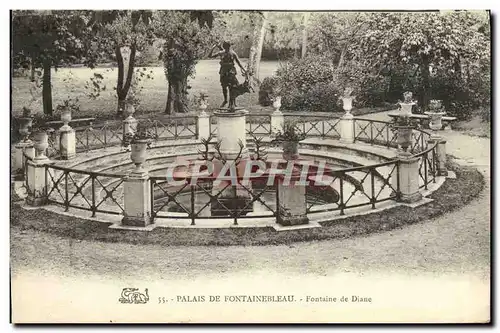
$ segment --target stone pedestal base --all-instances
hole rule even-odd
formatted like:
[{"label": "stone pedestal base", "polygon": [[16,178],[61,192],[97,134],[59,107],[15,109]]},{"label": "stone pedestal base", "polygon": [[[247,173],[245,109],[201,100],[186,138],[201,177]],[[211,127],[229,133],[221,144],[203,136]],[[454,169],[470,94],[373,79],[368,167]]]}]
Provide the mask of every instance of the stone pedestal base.
[{"label": "stone pedestal base", "polygon": [[278,187],[278,196],[280,206],[278,211],[277,222],[282,225],[287,226],[307,224],[309,223],[306,213],[307,209],[306,196],[306,189],[305,185],[295,184],[300,177],[300,169],[295,167],[292,175],[292,179],[289,184],[284,184],[282,179],[279,180]]},{"label": "stone pedestal base", "polygon": [[343,143],[354,143],[355,139],[354,122],[354,117],[352,114],[348,113],[343,116],[340,120],[339,125],[340,123],[340,134],[341,136],[340,141]]},{"label": "stone pedestal base", "polygon": [[45,165],[51,162],[46,156],[45,159],[40,159],[27,162],[27,189],[28,195],[26,199],[27,204],[33,206],[41,206],[47,204],[47,186],[50,184],[46,178],[46,174]]},{"label": "stone pedestal base", "polygon": [[210,118],[208,114],[204,112],[203,112],[198,116],[197,120],[198,138],[199,140],[203,139],[207,139],[210,135]]},{"label": "stone pedestal base", "polygon": [[60,150],[60,155],[61,159],[65,159],[66,160],[71,159],[76,157],[76,142],[75,131],[70,127],[64,129],[64,125],[60,130],[60,140],[59,144]]},{"label": "stone pedestal base", "polygon": [[422,194],[418,192],[408,195],[402,193],[399,201],[406,203],[411,203],[419,201],[422,199]]},{"label": "stone pedestal base", "polygon": [[271,115],[271,120],[270,124],[271,128],[271,133],[273,134],[277,132],[278,130],[282,130],[284,123],[284,117],[282,112],[280,111],[274,111]]},{"label": "stone pedestal base", "polygon": [[[419,191],[419,162],[420,158],[413,157],[408,153],[401,153],[399,163],[400,163],[399,172],[399,193],[400,191],[399,201],[407,203],[410,203],[418,201],[422,199],[422,195]],[[398,177],[393,177],[393,186],[396,190],[397,186]]]},{"label": "stone pedestal base", "polygon": [[230,160],[235,158],[240,150],[239,142],[243,143],[243,153],[245,157],[248,153],[246,146],[246,117],[247,111],[243,109],[240,109],[233,112],[223,112],[219,111],[214,113],[217,118],[218,128],[218,134],[217,138],[221,143],[220,150],[226,160]]},{"label": "stone pedestal base", "polygon": [[433,144],[436,142],[438,143],[437,148],[437,153],[435,157],[436,159],[437,157],[437,175],[440,176],[447,176],[448,172],[446,168],[446,139],[437,135],[434,134],[430,137],[429,144]]},{"label": "stone pedestal base", "polygon": [[26,155],[30,157],[30,158],[34,158],[35,154],[34,144],[31,140],[28,140],[17,143],[14,147],[15,147],[15,155],[13,169],[16,172],[23,172],[25,166],[26,160],[27,159],[23,156]]},{"label": "stone pedestal base", "polygon": [[148,173],[132,173],[124,180],[124,217],[122,220],[122,225],[140,227],[144,227],[152,223],[151,218],[151,195],[149,177]]}]

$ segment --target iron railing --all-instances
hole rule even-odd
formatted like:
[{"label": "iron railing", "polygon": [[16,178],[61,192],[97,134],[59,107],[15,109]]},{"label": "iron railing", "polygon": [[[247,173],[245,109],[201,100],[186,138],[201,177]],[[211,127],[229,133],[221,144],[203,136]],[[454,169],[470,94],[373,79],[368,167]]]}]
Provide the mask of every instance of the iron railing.
[{"label": "iron railing", "polygon": [[48,202],[64,206],[66,211],[73,208],[91,211],[93,218],[97,212],[120,215],[124,213],[123,191],[124,175],[71,169],[53,165],[45,165],[46,192],[46,197]]},{"label": "iron railing", "polygon": [[[199,178],[193,185],[189,177],[182,186],[169,186],[166,177],[150,176],[152,218],[171,218],[190,219],[193,225],[197,219],[214,218],[207,213],[208,205],[217,205],[221,218],[232,218],[235,225],[240,218],[253,218],[277,217],[281,208],[279,201],[279,188],[276,184],[266,185],[263,177],[252,179],[258,186],[249,187],[239,182],[238,188],[248,200],[238,207],[228,207],[224,200],[224,188],[213,190],[213,177]],[[63,206],[66,210],[73,208],[90,211],[94,217],[98,212],[121,215],[124,211],[123,184],[125,175],[75,169],[49,164],[45,166],[46,178],[46,195],[48,202]],[[379,203],[389,200],[398,199],[400,161],[396,159],[387,162],[325,172],[333,179],[324,192],[339,198],[333,202],[308,200],[307,213],[311,214],[338,211],[343,215],[346,209],[367,206],[375,209]],[[413,132],[411,150],[414,157],[420,158],[419,166],[420,188],[428,189],[429,184],[436,181],[437,171],[437,143],[428,145],[429,133],[416,128]],[[356,140],[389,147],[396,147],[397,138],[390,127],[390,123],[366,119],[354,119]],[[96,128],[89,126],[78,132],[79,150],[121,143],[120,128],[105,124]],[[158,131],[159,137],[165,140],[195,137],[198,132],[196,125],[190,123],[189,117],[181,117],[168,123],[156,121],[149,122],[150,126]],[[308,136],[331,137],[339,137],[339,119],[316,115],[309,120],[303,120],[298,122]],[[268,135],[270,130],[270,116],[255,115],[247,128],[249,134]],[[261,213],[247,214],[250,205],[260,204],[265,210]],[[266,193],[272,193],[275,198],[273,203],[262,199]],[[29,193],[28,167],[25,167],[25,186]],[[319,198],[313,187],[305,196]],[[310,173],[309,178],[313,178],[318,174]],[[292,119],[285,115],[285,121]]]},{"label": "iron railing", "polygon": [[[152,216],[153,220],[157,218],[174,218],[187,219],[191,220],[191,225],[195,225],[195,219],[228,218],[233,219],[233,224],[237,226],[239,218],[263,218],[276,217],[279,211],[280,204],[279,203],[278,187],[274,184],[270,185],[266,184],[267,177],[258,177],[252,178],[251,185],[242,181],[242,178],[238,178],[238,184],[234,185],[230,182],[214,187],[215,178],[211,177],[197,178],[194,182],[191,177],[187,177],[182,185],[172,186],[168,186],[166,177],[156,176],[158,177],[150,177],[151,202]],[[228,197],[223,193],[236,185],[241,196],[246,199],[232,205],[237,201]],[[256,214],[246,215],[254,203],[259,203],[269,210],[261,214]],[[272,192],[276,194],[275,202],[272,204],[263,200],[262,196],[266,193]],[[201,195],[209,200],[202,201],[198,200]],[[182,202],[181,196],[189,200]],[[211,215],[216,211],[216,216]],[[216,206],[215,210],[212,209]]]}]

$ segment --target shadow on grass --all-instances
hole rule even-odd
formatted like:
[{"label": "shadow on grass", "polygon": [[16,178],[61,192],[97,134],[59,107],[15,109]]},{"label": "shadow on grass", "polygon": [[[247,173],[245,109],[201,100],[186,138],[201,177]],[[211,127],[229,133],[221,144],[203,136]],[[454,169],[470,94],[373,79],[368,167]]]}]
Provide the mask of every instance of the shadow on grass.
[{"label": "shadow on grass", "polygon": [[283,232],[277,232],[270,228],[195,229],[159,228],[149,232],[109,229],[107,224],[59,215],[42,209],[36,210],[25,210],[15,203],[11,203],[11,232],[15,233],[25,230],[35,230],[55,234],[59,236],[92,241],[115,242],[122,242],[134,244],[156,244],[165,246],[184,245],[216,245],[220,246],[286,244],[295,242],[353,237],[376,232],[382,232],[416,223],[423,222],[462,207],[478,195],[484,187],[484,179],[480,172],[473,168],[465,167],[449,162],[448,168],[456,173],[458,179],[449,179],[435,192],[431,196],[434,201],[418,208],[399,207],[366,216],[354,216],[341,220],[323,223],[323,228],[306,229]]}]

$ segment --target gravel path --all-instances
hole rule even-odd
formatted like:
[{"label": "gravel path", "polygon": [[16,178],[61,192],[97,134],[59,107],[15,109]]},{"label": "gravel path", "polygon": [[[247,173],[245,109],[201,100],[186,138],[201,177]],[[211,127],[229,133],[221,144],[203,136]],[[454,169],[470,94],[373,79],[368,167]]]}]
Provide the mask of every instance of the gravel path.
[{"label": "gravel path", "polygon": [[[11,266],[13,277],[49,276],[68,281],[88,281],[96,279],[110,283],[114,281],[155,281],[162,280],[207,283],[215,281],[236,281],[243,279],[258,281],[260,276],[265,282],[295,279],[304,286],[314,284],[321,285],[319,278],[345,279],[374,278],[378,276],[392,277],[395,281],[423,279],[437,283],[445,278],[466,281],[469,288],[480,286],[485,296],[489,290],[490,258],[490,140],[485,138],[469,137],[456,132],[445,132],[448,153],[462,159],[464,164],[475,165],[486,176],[486,186],[482,193],[468,205],[458,210],[425,223],[407,226],[402,229],[350,239],[298,243],[291,245],[248,247],[241,246],[227,247],[167,247],[121,244],[97,243],[65,239],[49,234],[33,231],[11,234]],[[388,119],[382,113],[368,117],[382,119]],[[392,288],[387,277],[384,281],[386,288]],[[435,284],[436,291],[442,290],[441,285]],[[453,294],[458,289],[454,289],[448,293]],[[490,300],[485,300],[484,309]],[[475,290],[468,296],[477,294]]]}]

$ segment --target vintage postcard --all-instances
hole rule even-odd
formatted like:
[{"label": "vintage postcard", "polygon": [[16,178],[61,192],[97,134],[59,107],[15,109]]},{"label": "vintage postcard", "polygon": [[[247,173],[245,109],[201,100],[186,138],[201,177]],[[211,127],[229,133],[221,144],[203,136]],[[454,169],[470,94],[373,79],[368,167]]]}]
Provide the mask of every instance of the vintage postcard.
[{"label": "vintage postcard", "polygon": [[10,269],[11,323],[491,323],[491,54],[492,44],[491,13],[486,10],[367,11],[225,10],[162,10],[158,9],[76,10],[11,10],[11,127]]}]

